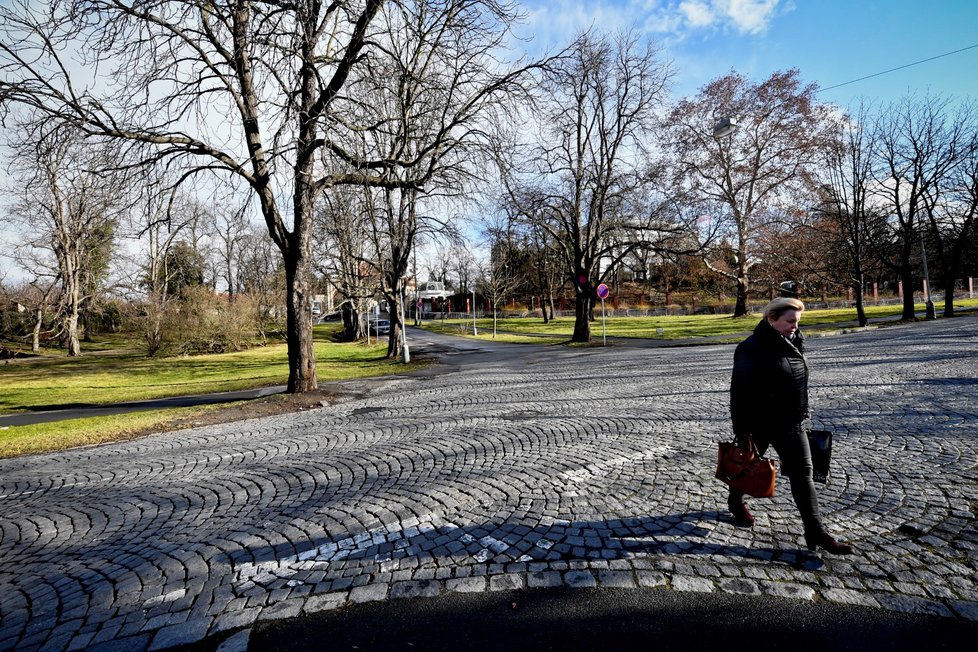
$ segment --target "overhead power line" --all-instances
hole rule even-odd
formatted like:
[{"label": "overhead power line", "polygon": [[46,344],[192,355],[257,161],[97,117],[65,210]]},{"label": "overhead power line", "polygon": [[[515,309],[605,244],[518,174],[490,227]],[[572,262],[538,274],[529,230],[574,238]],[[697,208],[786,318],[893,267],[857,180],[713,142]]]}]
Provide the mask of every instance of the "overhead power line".
[{"label": "overhead power line", "polygon": [[886,74],[938,59],[972,49],[978,48],[978,43],[970,46],[931,57],[879,72],[825,88],[819,89],[820,92],[830,90]]}]

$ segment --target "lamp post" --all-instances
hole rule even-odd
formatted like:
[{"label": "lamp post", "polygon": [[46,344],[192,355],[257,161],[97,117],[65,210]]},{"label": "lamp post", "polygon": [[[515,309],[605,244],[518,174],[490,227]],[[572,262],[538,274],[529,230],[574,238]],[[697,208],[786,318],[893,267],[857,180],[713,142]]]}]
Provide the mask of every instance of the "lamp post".
[{"label": "lamp post", "polygon": [[[747,290],[749,279],[747,270],[738,259],[736,282],[737,280],[737,300],[734,310],[734,316],[738,315],[738,307],[743,305],[743,310],[749,313],[750,309],[747,299]],[[728,157],[733,155],[729,153],[732,147],[732,138],[735,131],[739,128],[738,124],[734,122],[732,118],[725,116],[721,116],[712,128],[712,135],[719,141],[724,138],[728,138]],[[722,144],[718,144],[720,150],[720,156],[722,156]],[[743,296],[743,303],[740,302]]]},{"label": "lamp post", "polygon": [[473,335],[476,336],[478,335],[476,323],[476,297],[474,287],[471,292],[472,292],[472,309],[473,331]]},{"label": "lamp post", "polygon": [[415,289],[414,293],[415,315],[414,323],[415,327],[420,327],[421,323],[421,305],[417,269],[417,247],[415,243],[413,250],[413,267],[414,285]]},{"label": "lamp post", "polygon": [[936,314],[934,305],[931,298],[929,278],[923,225],[918,214],[918,225],[920,229],[922,260],[924,279],[925,307],[925,316],[927,320],[931,320],[936,319]]},{"label": "lamp post", "polygon": [[714,137],[721,138],[731,136],[738,127],[738,125],[729,117],[721,117],[714,126],[712,132]]},{"label": "lamp post", "polygon": [[402,346],[402,361],[406,364],[410,362],[410,356],[408,343],[406,335],[406,329],[404,305],[405,297],[405,284],[404,279],[402,279],[401,288],[400,315],[400,319]]}]

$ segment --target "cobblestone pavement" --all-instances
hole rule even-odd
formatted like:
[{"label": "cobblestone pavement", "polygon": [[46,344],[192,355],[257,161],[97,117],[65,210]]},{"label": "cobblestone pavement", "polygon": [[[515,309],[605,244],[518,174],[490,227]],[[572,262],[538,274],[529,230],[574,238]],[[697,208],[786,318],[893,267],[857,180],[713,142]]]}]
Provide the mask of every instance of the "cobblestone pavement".
[{"label": "cobblestone pavement", "polygon": [[735,528],[724,510],[724,487],[713,478],[716,442],[728,436],[727,389],[733,348],[716,345],[678,349],[554,348],[522,358],[450,368],[445,373],[374,381],[365,395],[336,406],[276,417],[159,435],[120,444],[0,461],[0,650],[158,649],[227,636],[224,649],[242,649],[255,621],[284,618],[367,601],[530,587],[646,587],[689,592],[721,592],[849,603],[978,621],[978,468],[978,319],[969,317],[810,340],[816,422],[836,431],[833,475],[820,500],[830,531],[854,542],[860,554],[835,558],[802,552],[801,526],[784,480],[775,499],[751,502],[759,521],[753,529]]}]

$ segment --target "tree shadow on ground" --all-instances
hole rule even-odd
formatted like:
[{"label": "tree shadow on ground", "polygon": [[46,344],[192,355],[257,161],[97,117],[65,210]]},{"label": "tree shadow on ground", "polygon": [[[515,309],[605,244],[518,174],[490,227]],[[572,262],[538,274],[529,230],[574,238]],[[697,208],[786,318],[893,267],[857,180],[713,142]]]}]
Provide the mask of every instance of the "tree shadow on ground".
[{"label": "tree shadow on ground", "polygon": [[318,581],[333,582],[332,590],[341,590],[353,585],[349,572],[354,569],[363,574],[372,573],[371,567],[382,570],[455,567],[472,569],[456,576],[474,575],[476,567],[486,567],[489,574],[533,570],[535,564],[545,564],[544,568],[560,568],[559,563],[617,561],[647,557],[679,566],[699,564],[691,556],[710,557],[706,563],[718,564],[716,557],[727,557],[732,565],[741,560],[772,563],[810,572],[824,566],[819,558],[789,544],[784,548],[711,539],[715,530],[703,524],[728,522],[728,516],[715,511],[693,511],[685,513],[606,520],[559,520],[531,527],[522,519],[496,519],[478,524],[430,523],[360,533],[322,543],[311,542],[293,555],[284,556],[281,546],[238,550],[229,556],[239,590],[273,590],[303,582],[306,575],[319,571]]}]

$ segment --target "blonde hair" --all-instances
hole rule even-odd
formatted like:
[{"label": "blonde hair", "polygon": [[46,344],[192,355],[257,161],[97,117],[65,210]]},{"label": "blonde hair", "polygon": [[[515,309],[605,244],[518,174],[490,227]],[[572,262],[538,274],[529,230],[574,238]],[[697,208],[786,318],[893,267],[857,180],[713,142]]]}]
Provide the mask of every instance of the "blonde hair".
[{"label": "blonde hair", "polygon": [[778,297],[765,306],[763,313],[765,319],[772,320],[777,320],[786,312],[790,310],[804,311],[805,307],[802,301],[798,299],[789,297]]}]

